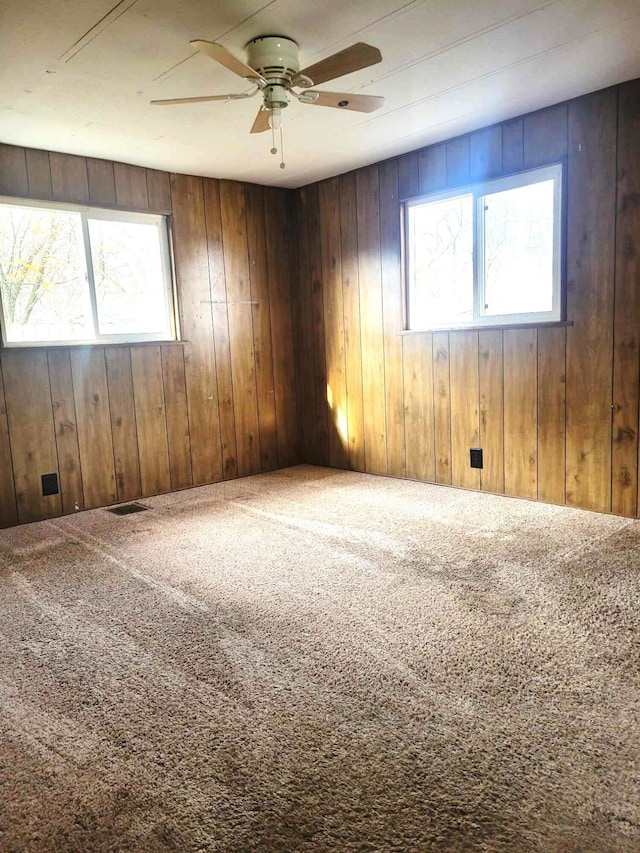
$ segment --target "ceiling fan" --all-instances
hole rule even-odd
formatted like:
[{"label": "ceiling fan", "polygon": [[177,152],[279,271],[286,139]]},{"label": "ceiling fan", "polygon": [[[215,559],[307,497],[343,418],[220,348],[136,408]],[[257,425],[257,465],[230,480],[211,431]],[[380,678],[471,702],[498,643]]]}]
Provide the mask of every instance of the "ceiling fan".
[{"label": "ceiling fan", "polygon": [[378,49],[364,43],[357,43],[300,71],[297,43],[288,37],[267,35],[252,39],[246,46],[247,62],[243,62],[221,45],[214,42],[195,40],[190,42],[195,48],[255,86],[250,92],[150,101],[153,106],[215,101],[243,100],[261,93],[263,101],[252,126],[251,133],[280,129],[282,125],[282,110],[288,106],[290,95],[302,103],[370,113],[383,106],[385,98],[360,94],[316,91],[312,87],[381,62],[382,56]]}]

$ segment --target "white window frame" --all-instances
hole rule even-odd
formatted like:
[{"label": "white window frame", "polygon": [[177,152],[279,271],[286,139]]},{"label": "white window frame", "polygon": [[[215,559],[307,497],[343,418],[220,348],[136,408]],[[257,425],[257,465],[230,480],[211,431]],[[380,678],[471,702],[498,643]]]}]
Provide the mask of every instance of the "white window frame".
[{"label": "white window frame", "polygon": [[[412,254],[407,243],[405,247],[405,289],[406,331],[428,331],[442,329],[456,329],[541,324],[561,321],[563,308],[562,295],[563,247],[564,219],[563,214],[564,172],[562,162],[552,165],[529,170],[477,184],[429,194],[404,201],[404,233],[406,242],[409,234],[409,210],[413,207],[446,199],[472,195],[474,212],[473,229],[473,321],[463,324],[432,325],[423,327],[413,326],[411,322],[411,270]],[[549,180],[554,180],[554,206],[552,307],[551,311],[510,314],[486,314],[484,292],[485,196],[510,189],[514,189]]]},{"label": "white window frame", "polygon": [[[34,200],[0,196],[0,204],[22,207],[74,212],[80,214],[83,244],[94,337],[86,339],[75,339],[35,340],[14,342],[7,340],[3,303],[0,294],[0,327],[3,349],[16,348],[100,345],[109,343],[122,344],[148,342],[167,342],[177,340],[177,333],[175,295],[172,272],[168,217],[162,214],[134,212],[108,208],[102,208],[58,202]],[[97,219],[144,224],[155,224],[159,233],[164,296],[169,326],[168,331],[169,335],[156,333],[100,334],[99,329],[95,283],[89,236],[88,219]]]}]

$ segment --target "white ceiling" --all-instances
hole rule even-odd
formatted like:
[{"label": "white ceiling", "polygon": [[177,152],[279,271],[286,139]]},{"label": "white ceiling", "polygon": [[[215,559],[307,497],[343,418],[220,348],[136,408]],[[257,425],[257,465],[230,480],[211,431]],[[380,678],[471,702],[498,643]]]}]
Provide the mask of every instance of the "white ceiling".
[{"label": "white ceiling", "polygon": [[[640,0],[354,0],[120,0],[4,0],[0,17],[2,68],[0,75],[0,141],[110,159],[168,170],[287,186],[299,186],[640,75]],[[293,104],[284,112],[285,171],[278,167],[279,158],[270,154],[270,134],[248,134],[259,100],[164,107],[149,107],[150,99],[194,96],[245,90],[244,82],[216,63],[191,49],[190,39],[217,40],[244,60],[244,44],[255,36],[277,32],[299,42],[303,67],[361,40],[381,48],[382,63],[317,88],[384,95],[385,107],[372,115]]]}]

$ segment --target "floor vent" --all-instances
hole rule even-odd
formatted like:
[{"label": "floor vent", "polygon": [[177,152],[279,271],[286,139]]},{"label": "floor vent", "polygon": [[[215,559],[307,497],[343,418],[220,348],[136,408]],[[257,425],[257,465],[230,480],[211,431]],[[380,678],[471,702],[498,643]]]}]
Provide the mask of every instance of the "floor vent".
[{"label": "floor vent", "polygon": [[108,509],[107,511],[113,514],[120,516],[136,513],[148,510],[150,508],[137,503],[128,503],[130,504],[125,504]]}]

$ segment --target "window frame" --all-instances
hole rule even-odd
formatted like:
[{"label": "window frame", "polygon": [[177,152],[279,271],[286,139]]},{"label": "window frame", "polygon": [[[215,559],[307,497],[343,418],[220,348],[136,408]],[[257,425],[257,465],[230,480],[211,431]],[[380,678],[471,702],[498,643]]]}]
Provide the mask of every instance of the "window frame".
[{"label": "window frame", "polygon": [[[566,278],[565,261],[566,227],[566,163],[561,161],[481,181],[408,198],[401,200],[402,259],[404,323],[404,331],[410,333],[438,331],[544,325],[563,323],[565,313],[565,282]],[[488,195],[545,181],[554,180],[554,211],[553,280],[552,309],[546,312],[534,312],[511,314],[484,314],[484,240],[485,224],[484,198]],[[473,217],[473,320],[467,323],[441,325],[411,326],[411,253],[409,249],[409,210],[424,203],[472,195]],[[541,177],[532,180],[533,175]]]},{"label": "window frame", "polygon": [[[8,205],[74,212],[80,214],[86,275],[91,311],[91,318],[95,334],[94,338],[16,341],[7,341],[3,301],[0,293],[0,348],[5,349],[98,346],[109,344],[124,345],[140,343],[172,343],[178,341],[177,308],[170,234],[170,218],[167,214],[120,209],[45,200],[0,196],[0,205]],[[98,219],[136,224],[156,224],[160,242],[164,302],[168,319],[168,334],[152,333],[100,334],[92,254],[89,233],[88,219]]]}]

